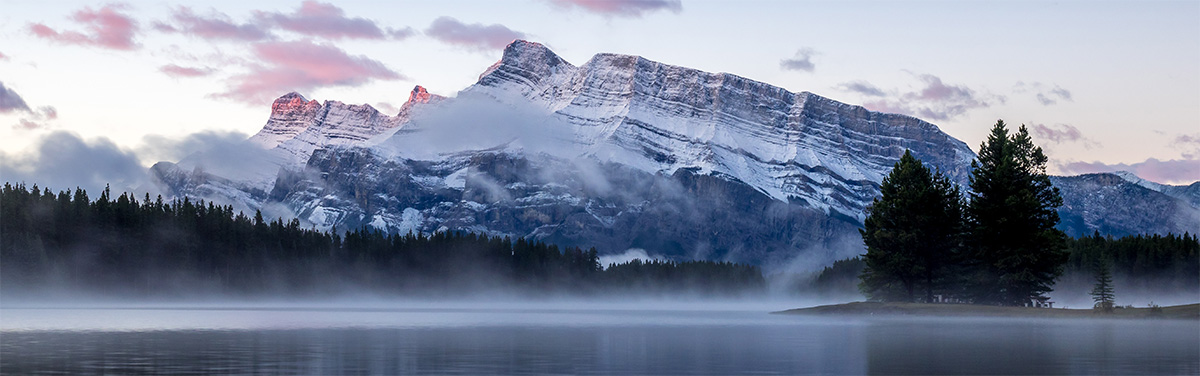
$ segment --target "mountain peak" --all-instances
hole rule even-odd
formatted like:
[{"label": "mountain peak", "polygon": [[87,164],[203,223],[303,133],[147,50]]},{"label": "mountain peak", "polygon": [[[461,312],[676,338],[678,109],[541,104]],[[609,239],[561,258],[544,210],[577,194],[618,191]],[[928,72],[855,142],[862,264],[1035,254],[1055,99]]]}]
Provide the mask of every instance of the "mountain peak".
[{"label": "mountain peak", "polygon": [[272,113],[277,114],[295,112],[310,106],[320,106],[316,100],[309,101],[302,95],[294,91],[281,96],[272,103]]},{"label": "mountain peak", "polygon": [[499,70],[503,70],[511,74],[517,74],[536,81],[537,77],[548,76],[561,67],[574,67],[541,43],[532,42],[518,39],[509,44],[504,50],[502,58],[479,76],[481,80]]},{"label": "mountain peak", "polygon": [[416,85],[412,90],[409,98],[406,103],[426,103],[435,102],[445,98],[444,97],[434,94],[429,93],[426,88],[420,85]]}]

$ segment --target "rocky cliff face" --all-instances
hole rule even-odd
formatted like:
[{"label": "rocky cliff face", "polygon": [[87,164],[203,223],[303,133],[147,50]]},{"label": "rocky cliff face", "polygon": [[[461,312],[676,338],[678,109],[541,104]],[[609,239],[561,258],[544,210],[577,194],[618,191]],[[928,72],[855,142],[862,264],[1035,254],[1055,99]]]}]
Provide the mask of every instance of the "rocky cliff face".
[{"label": "rocky cliff face", "polygon": [[842,213],[861,219],[862,208],[869,203],[878,184],[906,149],[964,184],[973,153],[965,144],[941,132],[936,126],[912,117],[874,112],[804,92],[796,93],[731,74],[705,72],[651,61],[637,56],[598,54],[579,68],[568,63],[540,44],[518,41],[508,46],[501,61],[482,75],[478,83],[463,92],[487,96],[505,104],[534,104],[566,122],[584,154],[624,164],[646,171],[671,173],[681,168],[697,168],[701,173],[722,175],[738,180],[777,200],[800,200],[817,209]]},{"label": "rocky cliff face", "polygon": [[[727,73],[708,73],[626,55],[600,54],[576,67],[539,44],[517,40],[506,48],[503,58],[484,72],[477,83],[449,99],[433,96],[418,86],[396,116],[383,115],[369,106],[310,101],[293,92],[276,100],[265,128],[249,140],[265,153],[260,173],[234,178],[194,168],[188,163],[155,165],[154,172],[178,195],[202,194],[239,200],[248,207],[278,206],[321,229],[371,227],[392,232],[458,230],[541,239],[565,245],[595,246],[607,254],[640,247],[653,254],[682,259],[698,258],[778,265],[820,265],[862,252],[857,230],[880,183],[906,149],[965,186],[974,153],[962,142],[943,133],[935,125],[907,116],[874,112],[805,92],[796,93]],[[1064,228],[1076,234],[1097,229],[1116,233],[1179,231],[1197,226],[1196,206],[1186,204],[1196,188],[1158,187],[1109,176],[1054,178],[1068,202],[1063,208]],[[1121,204],[1133,202],[1142,211],[1121,211]]]}]

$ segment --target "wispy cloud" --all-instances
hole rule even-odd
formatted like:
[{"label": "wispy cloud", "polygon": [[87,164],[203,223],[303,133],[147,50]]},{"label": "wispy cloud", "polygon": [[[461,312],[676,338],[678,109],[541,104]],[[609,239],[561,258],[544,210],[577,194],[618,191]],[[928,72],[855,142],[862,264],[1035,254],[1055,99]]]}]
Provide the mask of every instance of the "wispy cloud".
[{"label": "wispy cloud", "polygon": [[1041,140],[1056,144],[1073,143],[1082,143],[1085,148],[1090,149],[1098,146],[1098,143],[1084,136],[1078,128],[1068,124],[1059,124],[1051,126],[1034,123],[1029,128],[1034,136]]},{"label": "wispy cloud", "polygon": [[140,47],[133,39],[138,30],[138,25],[136,21],[122,12],[129,7],[122,4],[109,4],[97,10],[87,7],[73,13],[72,19],[83,26],[89,33],[84,33],[76,31],[58,31],[44,24],[34,23],[29,25],[30,32],[39,37],[65,44],[91,46],[117,50],[132,50]]},{"label": "wispy cloud", "polygon": [[867,96],[876,97],[882,97],[887,95],[883,90],[873,85],[868,82],[859,80],[860,81],[853,81],[840,84],[835,88],[844,91],[852,92]]},{"label": "wispy cloud", "polygon": [[800,48],[792,58],[781,60],[780,65],[781,69],[788,70],[798,71],[813,72],[815,68],[812,58],[817,54],[812,48]]},{"label": "wispy cloud", "polygon": [[1170,144],[1173,147],[1181,150],[1184,157],[1190,159],[1200,159],[1200,134],[1179,134],[1174,138]]},{"label": "wispy cloud", "polygon": [[879,98],[863,103],[866,108],[876,111],[906,114],[930,120],[947,120],[960,116],[973,109],[990,107],[993,102],[1005,102],[1005,97],[995,95],[981,94],[964,85],[945,83],[940,77],[929,74],[917,74],[913,74],[923,85],[918,91],[882,90],[866,82],[858,81],[843,85],[845,89],[865,95]]},{"label": "wispy cloud", "polygon": [[250,72],[233,77],[228,91],[217,96],[254,104],[268,103],[275,97],[291,91],[308,91],[317,87],[340,86],[359,86],[374,80],[386,80],[403,79],[402,75],[390,69],[380,62],[363,56],[352,56],[335,46],[304,41],[286,42],[261,42],[253,46],[255,57],[260,61],[251,67]]},{"label": "wispy cloud", "polygon": [[1183,159],[1161,160],[1150,158],[1144,161],[1130,164],[1121,163],[1109,164],[1097,161],[1089,162],[1079,162],[1079,161],[1059,163],[1058,168],[1062,173],[1070,175],[1104,172],[1129,171],[1144,179],[1165,184],[1189,184],[1200,180],[1200,159]]},{"label": "wispy cloud", "polygon": [[1013,91],[1018,94],[1025,94],[1030,93],[1034,94],[1034,98],[1041,104],[1045,106],[1055,105],[1061,101],[1065,101],[1069,102],[1073,101],[1072,93],[1068,90],[1056,84],[1052,86],[1038,82],[1026,83],[1022,81],[1018,81],[1014,86]]},{"label": "wispy cloud", "polygon": [[173,24],[158,22],[154,24],[153,28],[158,31],[170,33],[180,33],[205,39],[218,39],[248,41],[256,41],[268,39],[272,37],[269,31],[257,25],[249,23],[236,23],[228,15],[213,10],[206,16],[198,15],[187,7],[178,7],[172,13]]},{"label": "wispy cloud", "polygon": [[394,29],[380,27],[375,21],[359,17],[347,17],[343,10],[332,4],[309,0],[303,2],[298,9],[291,13],[270,12],[256,11],[256,16],[261,22],[303,35],[328,39],[384,39],[388,38],[403,39],[416,34],[412,28]]},{"label": "wispy cloud", "polygon": [[42,106],[34,110],[29,110],[27,116],[21,118],[17,124],[13,125],[13,129],[29,131],[30,130],[42,129],[47,128],[48,124],[47,122],[58,118],[58,113],[56,108],[52,106]]},{"label": "wispy cloud", "polygon": [[438,18],[425,30],[425,34],[444,43],[460,46],[479,51],[501,50],[514,40],[526,38],[526,34],[499,24],[486,25],[478,23],[468,24],[463,23],[452,17],[444,16]]},{"label": "wispy cloud", "polygon": [[9,60],[9,56],[5,55],[4,53],[0,52],[0,61],[4,61]]},{"label": "wispy cloud", "polygon": [[178,78],[183,77],[198,77],[207,76],[212,73],[212,69],[206,68],[202,68],[186,67],[173,64],[167,64],[159,68],[160,71],[169,76]]},{"label": "wispy cloud", "polygon": [[640,17],[645,14],[657,11],[668,11],[676,13],[682,12],[682,5],[680,0],[549,0],[549,2],[562,8],[577,8],[589,12],[606,16],[633,17]]}]

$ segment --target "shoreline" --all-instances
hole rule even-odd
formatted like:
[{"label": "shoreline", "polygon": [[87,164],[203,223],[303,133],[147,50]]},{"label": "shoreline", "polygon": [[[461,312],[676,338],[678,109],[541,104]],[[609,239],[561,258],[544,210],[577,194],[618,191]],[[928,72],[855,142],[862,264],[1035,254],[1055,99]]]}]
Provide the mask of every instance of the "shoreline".
[{"label": "shoreline", "polygon": [[771,314],[796,315],[861,315],[865,316],[878,315],[952,317],[1077,318],[1112,319],[1167,319],[1200,320],[1200,303],[1160,307],[1157,311],[1147,308],[1116,308],[1110,314],[1090,309],[1042,308],[995,306],[964,304],[893,303],[869,302],[851,302],[847,303],[800,308],[771,312]]}]

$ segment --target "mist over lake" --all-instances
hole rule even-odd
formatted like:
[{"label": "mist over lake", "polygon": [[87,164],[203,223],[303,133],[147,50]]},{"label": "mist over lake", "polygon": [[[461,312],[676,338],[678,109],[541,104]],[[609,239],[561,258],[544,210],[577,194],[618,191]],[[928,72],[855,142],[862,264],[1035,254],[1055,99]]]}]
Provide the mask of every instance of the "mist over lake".
[{"label": "mist over lake", "polygon": [[1,308],[0,313],[0,355],[3,374],[189,374],[212,373],[237,374],[731,374],[1193,374],[1200,370],[1200,322],[1185,320],[1064,320],[993,318],[816,317],[766,314],[773,309],[788,307],[788,303],[682,302],[671,304],[563,301],[557,302],[456,303],[412,302],[362,304],[358,309],[344,304],[250,306],[238,304],[88,308]]}]

